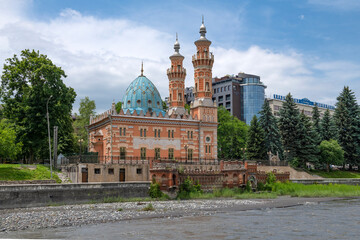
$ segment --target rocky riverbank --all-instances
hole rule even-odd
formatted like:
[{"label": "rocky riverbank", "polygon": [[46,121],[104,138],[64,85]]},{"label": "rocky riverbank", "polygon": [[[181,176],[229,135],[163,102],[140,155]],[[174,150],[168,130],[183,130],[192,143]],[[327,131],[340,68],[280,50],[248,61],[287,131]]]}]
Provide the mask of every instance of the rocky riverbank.
[{"label": "rocky riverbank", "polygon": [[110,203],[92,204],[70,205],[47,207],[12,209],[0,210],[0,237],[6,237],[6,232],[11,231],[61,227],[68,226],[77,226],[127,220],[133,220],[147,218],[170,218],[186,216],[199,216],[210,215],[220,211],[238,211],[280,207],[287,207],[311,203],[334,200],[336,198],[300,198],[280,197],[276,199],[241,200],[231,199],[192,200],[182,201],[155,201],[151,202],[154,209],[153,211],[145,211],[144,209],[150,202],[130,202]]}]

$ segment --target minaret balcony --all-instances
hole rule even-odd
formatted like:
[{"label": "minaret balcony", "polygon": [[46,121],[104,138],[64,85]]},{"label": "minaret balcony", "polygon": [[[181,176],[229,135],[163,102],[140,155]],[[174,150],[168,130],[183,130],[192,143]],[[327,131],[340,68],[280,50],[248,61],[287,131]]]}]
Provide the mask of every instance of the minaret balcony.
[{"label": "minaret balcony", "polygon": [[174,69],[171,68],[167,69],[167,73],[168,75],[173,73],[180,74],[186,74],[186,70],[185,68],[177,69],[178,68]]},{"label": "minaret balcony", "polygon": [[205,52],[207,53],[203,52],[205,53],[199,53],[192,56],[192,61],[198,60],[209,59],[214,60],[214,56],[212,52],[209,53]]}]

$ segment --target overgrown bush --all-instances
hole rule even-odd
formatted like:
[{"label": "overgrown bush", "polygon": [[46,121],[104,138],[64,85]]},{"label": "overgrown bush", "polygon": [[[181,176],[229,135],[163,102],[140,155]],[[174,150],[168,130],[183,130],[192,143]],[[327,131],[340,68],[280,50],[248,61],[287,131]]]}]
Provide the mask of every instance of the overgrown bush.
[{"label": "overgrown bush", "polygon": [[250,181],[247,181],[245,188],[246,193],[247,192],[251,192],[252,190],[250,183]]},{"label": "overgrown bush", "polygon": [[192,196],[189,195],[199,195],[203,193],[201,189],[201,185],[199,183],[195,184],[193,184],[192,180],[188,177],[180,186],[179,191],[177,197],[177,199],[188,199]]},{"label": "overgrown bush", "polygon": [[165,195],[164,194],[160,189],[160,185],[154,181],[153,181],[150,186],[149,192],[149,196],[152,198],[161,198]]}]

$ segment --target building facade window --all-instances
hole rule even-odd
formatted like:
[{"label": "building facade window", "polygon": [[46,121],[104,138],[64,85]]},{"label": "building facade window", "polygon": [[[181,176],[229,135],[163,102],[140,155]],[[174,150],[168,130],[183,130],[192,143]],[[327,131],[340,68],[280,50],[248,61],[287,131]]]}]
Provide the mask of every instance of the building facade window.
[{"label": "building facade window", "polygon": [[146,158],[146,148],[144,147],[142,148],[141,149],[141,160],[145,160]]},{"label": "building facade window", "polygon": [[230,101],[230,94],[227,94],[226,97],[226,101]]},{"label": "building facade window", "polygon": [[121,160],[125,160],[126,156],[126,148],[124,147],[120,147],[120,158]]},{"label": "building facade window", "polygon": [[171,137],[174,138],[174,130],[172,130],[171,133]]},{"label": "building facade window", "polygon": [[114,168],[109,168],[108,171],[109,176],[110,175],[114,175]]},{"label": "building facade window", "polygon": [[95,168],[94,170],[94,174],[100,174],[101,172],[100,168]]},{"label": "building facade window", "polygon": [[171,130],[168,130],[168,138],[172,137],[171,136]]},{"label": "building facade window", "polygon": [[187,160],[193,160],[193,149],[188,149]]},{"label": "building facade window", "polygon": [[119,130],[120,136],[126,136],[126,128],[120,128]]},{"label": "building facade window", "polygon": [[223,100],[223,96],[219,96],[218,99],[219,102],[222,102]]},{"label": "building facade window", "polygon": [[144,129],[144,137],[146,137],[146,129]]},{"label": "building facade window", "polygon": [[155,148],[155,157],[154,155],[155,159],[159,159],[160,157],[160,148]]},{"label": "building facade window", "polygon": [[173,148],[169,148],[168,151],[168,158],[170,159],[174,159],[174,149]]},{"label": "building facade window", "polygon": [[142,174],[142,168],[137,168],[136,171],[137,174]]},{"label": "building facade window", "polygon": [[140,129],[140,137],[143,137],[143,129]]}]

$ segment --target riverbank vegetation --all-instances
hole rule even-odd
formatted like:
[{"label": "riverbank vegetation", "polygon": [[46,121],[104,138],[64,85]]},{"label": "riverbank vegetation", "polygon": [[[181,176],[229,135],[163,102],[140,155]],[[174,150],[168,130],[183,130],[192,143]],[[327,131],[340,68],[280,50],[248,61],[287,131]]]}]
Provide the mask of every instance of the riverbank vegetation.
[{"label": "riverbank vegetation", "polygon": [[[34,180],[50,180],[51,178],[51,173],[48,167],[46,167],[42,165],[30,165],[10,164],[0,164],[0,180],[9,181],[13,181]],[[55,172],[53,172],[53,178],[57,183],[61,183],[61,179],[57,176]]]},{"label": "riverbank vegetation", "polygon": [[337,170],[326,172],[327,171],[313,170],[309,172],[311,173],[310,174],[314,175],[314,174],[324,178],[360,178],[360,174],[359,172],[351,171],[347,171]]}]

